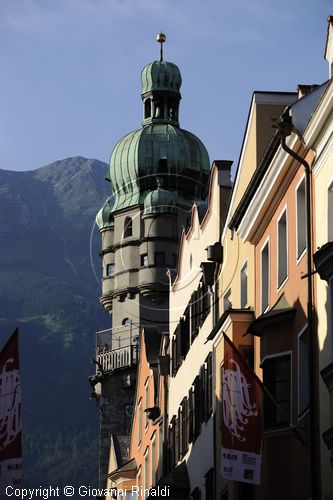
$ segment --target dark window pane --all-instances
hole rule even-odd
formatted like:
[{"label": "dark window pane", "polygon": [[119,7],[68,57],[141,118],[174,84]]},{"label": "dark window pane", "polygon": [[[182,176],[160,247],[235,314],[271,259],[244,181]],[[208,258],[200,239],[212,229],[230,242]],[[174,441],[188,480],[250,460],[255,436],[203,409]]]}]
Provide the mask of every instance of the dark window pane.
[{"label": "dark window pane", "polygon": [[165,254],[162,252],[155,252],[154,257],[154,261],[155,265],[160,266],[166,265],[165,264]]},{"label": "dark window pane", "polygon": [[132,236],[133,227],[132,226],[132,220],[130,217],[126,217],[124,224],[124,238],[126,238],[130,236]]},{"label": "dark window pane", "polygon": [[263,368],[264,383],[272,397],[271,399],[265,392],[264,395],[264,424],[265,428],[270,428],[289,424],[290,420],[291,398],[291,362],[290,355],[286,355],[267,359],[264,363]]}]

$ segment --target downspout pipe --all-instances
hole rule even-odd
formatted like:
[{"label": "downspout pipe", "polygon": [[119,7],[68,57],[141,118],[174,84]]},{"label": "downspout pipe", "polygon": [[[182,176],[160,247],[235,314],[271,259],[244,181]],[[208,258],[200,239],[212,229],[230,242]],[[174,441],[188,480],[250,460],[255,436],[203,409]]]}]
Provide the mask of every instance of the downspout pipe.
[{"label": "downspout pipe", "polygon": [[281,146],[290,156],[303,165],[305,171],[306,189],[306,229],[307,239],[306,243],[307,255],[307,315],[308,323],[309,387],[309,419],[310,423],[309,436],[309,447],[311,474],[311,500],[320,500],[320,469],[319,465],[320,461],[318,427],[316,407],[317,391],[317,351],[318,347],[317,342],[317,338],[314,324],[313,303],[313,286],[312,279],[313,275],[312,268],[312,238],[311,215],[311,170],[309,164],[300,156],[286,145],[286,137],[291,135],[293,127],[290,112],[289,106],[282,116],[280,121],[274,124],[277,129],[280,136],[280,142]]}]

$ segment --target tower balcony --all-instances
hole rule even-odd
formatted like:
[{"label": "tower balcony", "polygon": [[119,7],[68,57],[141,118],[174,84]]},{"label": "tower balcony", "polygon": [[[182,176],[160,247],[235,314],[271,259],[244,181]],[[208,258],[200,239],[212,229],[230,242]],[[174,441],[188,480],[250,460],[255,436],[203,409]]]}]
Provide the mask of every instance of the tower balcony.
[{"label": "tower balcony", "polygon": [[110,372],[132,366],[138,364],[139,342],[139,326],[130,324],[115,328],[99,331],[96,334],[96,358],[99,369],[104,373]]}]

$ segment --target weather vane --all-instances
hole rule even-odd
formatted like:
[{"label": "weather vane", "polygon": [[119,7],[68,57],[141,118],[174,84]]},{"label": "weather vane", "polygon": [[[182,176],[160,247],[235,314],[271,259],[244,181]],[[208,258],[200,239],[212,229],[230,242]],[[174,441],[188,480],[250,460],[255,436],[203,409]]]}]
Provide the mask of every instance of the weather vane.
[{"label": "weather vane", "polygon": [[163,44],[166,40],[166,35],[161,32],[156,36],[157,42],[161,43],[160,44],[160,60],[162,63],[163,59]]}]

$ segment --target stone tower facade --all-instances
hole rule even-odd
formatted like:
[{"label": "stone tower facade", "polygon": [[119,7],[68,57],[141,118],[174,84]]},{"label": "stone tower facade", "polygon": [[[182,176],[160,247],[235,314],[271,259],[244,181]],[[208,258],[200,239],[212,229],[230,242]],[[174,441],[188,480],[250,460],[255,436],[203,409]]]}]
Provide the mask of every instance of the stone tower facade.
[{"label": "stone tower facade", "polygon": [[125,460],[126,437],[130,431],[132,406],[134,398],[136,372],[139,350],[138,341],[140,329],[146,325],[155,325],[163,332],[167,332],[169,317],[169,281],[165,270],[176,268],[178,240],[181,229],[186,223],[193,201],[206,199],[209,174],[209,160],[207,152],[201,141],[191,133],[180,128],[179,114],[181,75],[177,65],[163,60],[161,44],[161,59],[145,66],[141,74],[143,110],[143,120],[141,128],[123,137],[116,145],[111,156],[108,179],[112,187],[112,194],[98,214],[96,219],[102,238],[102,251],[103,271],[101,304],[112,316],[112,329],[97,333],[97,373],[92,379],[95,394],[99,402],[101,415],[100,432],[100,487],[105,486],[111,440],[119,444],[119,449]]}]

